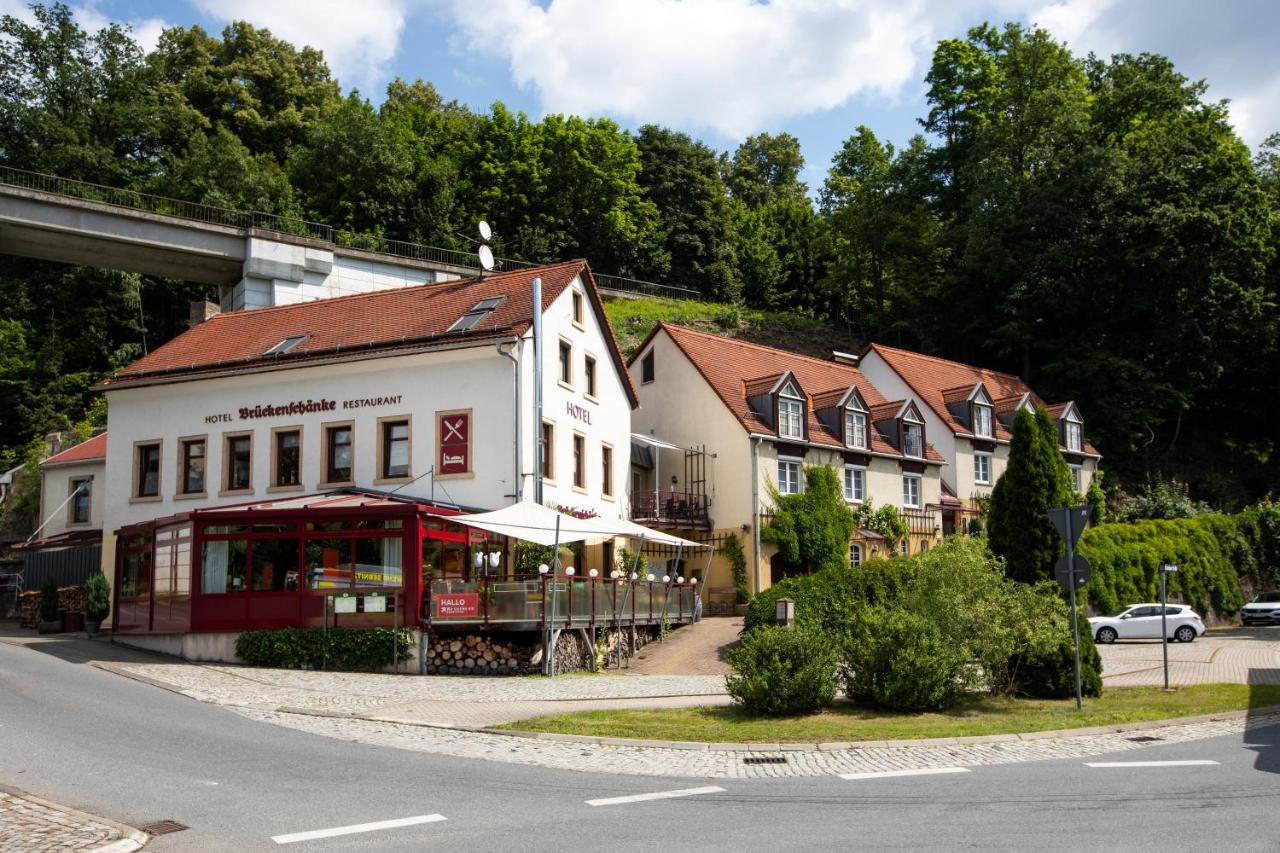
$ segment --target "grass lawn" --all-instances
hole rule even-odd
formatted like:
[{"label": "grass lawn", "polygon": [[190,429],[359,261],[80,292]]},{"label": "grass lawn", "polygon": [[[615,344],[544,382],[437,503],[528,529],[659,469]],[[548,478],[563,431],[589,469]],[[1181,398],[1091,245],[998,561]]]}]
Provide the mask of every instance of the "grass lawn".
[{"label": "grass lawn", "polygon": [[840,703],[828,711],[805,717],[754,718],[734,707],[698,707],[652,710],[593,711],[536,718],[501,726],[506,729],[595,736],[704,742],[761,743],[793,742],[802,743],[931,738],[1031,732],[1167,719],[1280,704],[1280,686],[1266,685],[1213,684],[1185,687],[1167,695],[1158,688],[1120,688],[1107,690],[1101,698],[1085,700],[1084,709],[1077,713],[1073,700],[1041,700],[976,698],[956,709],[941,713],[907,714],[875,711]]}]

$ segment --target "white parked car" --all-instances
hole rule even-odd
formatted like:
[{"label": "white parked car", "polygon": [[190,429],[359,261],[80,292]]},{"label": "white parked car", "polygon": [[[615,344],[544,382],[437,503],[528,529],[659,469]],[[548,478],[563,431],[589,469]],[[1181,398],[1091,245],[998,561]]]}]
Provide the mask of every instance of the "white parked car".
[{"label": "white parked car", "polygon": [[1243,625],[1275,623],[1280,623],[1280,591],[1267,591],[1259,594],[1242,608],[1241,613]]},{"label": "white parked car", "polygon": [[[1131,604],[1112,616],[1093,617],[1088,619],[1096,642],[1108,644],[1117,640],[1142,639],[1159,639],[1161,635],[1161,604]],[[1181,642],[1191,642],[1204,633],[1205,628],[1200,616],[1187,605],[1166,605],[1165,622],[1169,639]]]}]

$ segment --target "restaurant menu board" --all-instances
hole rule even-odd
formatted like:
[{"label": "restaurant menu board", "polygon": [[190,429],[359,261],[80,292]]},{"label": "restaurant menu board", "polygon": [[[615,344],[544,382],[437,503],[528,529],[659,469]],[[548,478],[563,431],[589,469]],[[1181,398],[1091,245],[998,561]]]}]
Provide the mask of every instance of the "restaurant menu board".
[{"label": "restaurant menu board", "polygon": [[348,593],[334,596],[334,612],[339,614],[352,613],[357,613],[357,595]]}]

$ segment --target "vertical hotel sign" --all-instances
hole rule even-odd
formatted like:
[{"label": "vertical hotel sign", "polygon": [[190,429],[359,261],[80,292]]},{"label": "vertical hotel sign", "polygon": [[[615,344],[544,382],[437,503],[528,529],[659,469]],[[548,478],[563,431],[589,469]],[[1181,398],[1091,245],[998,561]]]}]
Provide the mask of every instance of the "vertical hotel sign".
[{"label": "vertical hotel sign", "polygon": [[466,474],[470,472],[471,424],[471,410],[438,412],[437,423],[438,446],[437,471],[438,475],[449,475]]}]

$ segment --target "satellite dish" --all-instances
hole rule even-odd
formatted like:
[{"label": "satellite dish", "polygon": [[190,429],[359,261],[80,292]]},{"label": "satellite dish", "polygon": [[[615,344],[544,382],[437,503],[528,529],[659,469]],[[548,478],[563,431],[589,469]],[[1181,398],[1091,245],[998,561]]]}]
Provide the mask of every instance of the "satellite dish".
[{"label": "satellite dish", "polygon": [[479,234],[484,241],[489,241],[492,237],[492,229],[487,221],[481,220],[478,225]]},{"label": "satellite dish", "polygon": [[486,271],[490,271],[494,269],[495,262],[492,251],[488,245],[481,245],[478,250],[479,261],[482,268]]}]

